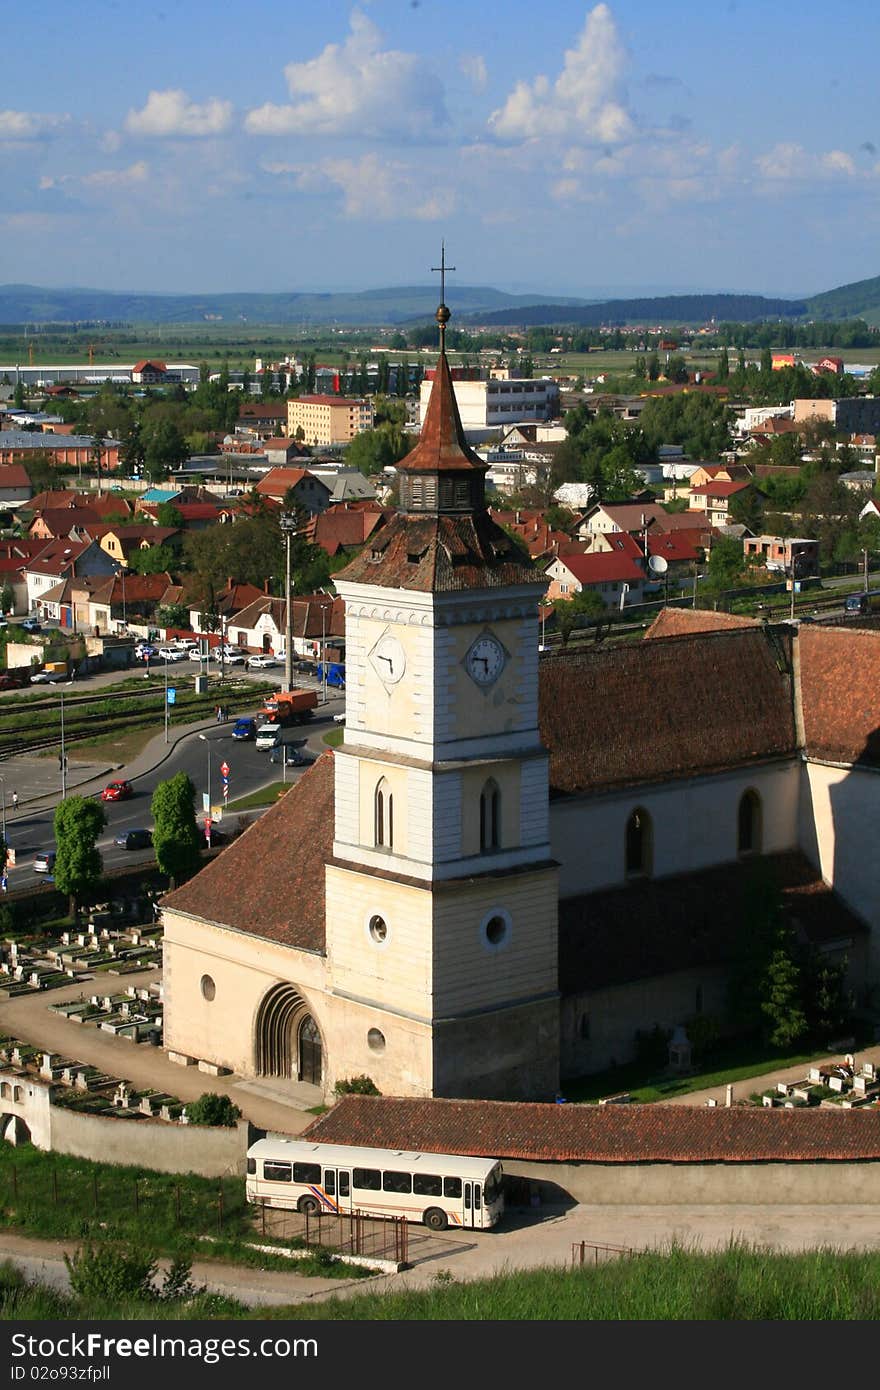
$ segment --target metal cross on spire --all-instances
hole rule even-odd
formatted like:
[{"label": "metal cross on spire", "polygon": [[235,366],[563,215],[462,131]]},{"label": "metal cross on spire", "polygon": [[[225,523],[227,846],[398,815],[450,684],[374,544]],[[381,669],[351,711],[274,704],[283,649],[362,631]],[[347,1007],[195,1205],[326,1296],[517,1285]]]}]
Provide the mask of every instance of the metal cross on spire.
[{"label": "metal cross on spire", "polygon": [[445,333],[446,325],[450,317],[450,312],[445,303],[445,274],[447,269],[455,271],[456,267],[452,266],[447,267],[445,260],[445,241],[441,241],[441,265],[437,267],[431,267],[432,273],[440,272],[441,278],[441,301],[436,313],[436,319],[438,323],[440,335],[440,347],[441,353],[445,352]]}]

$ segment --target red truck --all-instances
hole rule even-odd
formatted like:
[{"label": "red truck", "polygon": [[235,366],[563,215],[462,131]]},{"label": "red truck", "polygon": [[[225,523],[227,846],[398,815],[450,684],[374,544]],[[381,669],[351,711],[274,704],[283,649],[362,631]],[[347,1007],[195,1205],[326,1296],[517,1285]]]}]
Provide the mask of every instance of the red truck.
[{"label": "red truck", "polygon": [[283,726],[304,722],[311,719],[313,711],[317,706],[319,698],[315,690],[294,689],[288,692],[278,692],[267,698],[257,716],[258,721],[278,723]]}]

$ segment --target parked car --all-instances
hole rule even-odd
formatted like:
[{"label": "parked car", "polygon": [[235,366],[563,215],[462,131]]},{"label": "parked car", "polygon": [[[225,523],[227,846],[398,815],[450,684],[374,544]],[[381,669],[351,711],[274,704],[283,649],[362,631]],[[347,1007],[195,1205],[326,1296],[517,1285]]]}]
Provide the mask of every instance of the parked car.
[{"label": "parked car", "polygon": [[245,665],[247,659],[244,653],[240,652],[233,652],[225,656],[224,660],[227,665]]},{"label": "parked car", "polygon": [[157,649],[149,643],[141,642],[136,645],[135,650],[135,655],[137,659],[146,660],[157,656]]},{"label": "parked car", "polygon": [[232,729],[232,738],[236,740],[250,740],[256,738],[257,727],[256,720],[249,717],[243,717],[236,720]]},{"label": "parked car", "polygon": [[23,630],[33,633],[42,631],[42,624],[37,618],[31,617],[23,619],[20,625]]},{"label": "parked car", "polygon": [[26,670],[22,672],[18,671],[10,671],[0,672],[0,691],[20,688],[27,684],[29,678]]},{"label": "parked car", "polygon": [[157,653],[159,660],[174,662],[187,658],[180,648],[169,646],[163,646],[158,649]]},{"label": "parked car", "polygon": [[30,676],[30,683],[38,684],[43,683],[58,683],[67,679],[66,673],[44,670],[37,672]]},{"label": "parked car", "polygon": [[49,875],[53,875],[57,856],[55,851],[47,851],[39,853],[35,857],[33,866],[34,872]]},{"label": "parked car", "polygon": [[279,664],[277,658],[270,653],[251,655],[247,660],[248,669],[266,669],[275,667]]},{"label": "parked car", "polygon": [[134,828],[122,832],[114,838],[114,844],[127,850],[138,850],[152,847],[152,831],[146,828]]},{"label": "parked car", "polygon": [[133,788],[130,782],[126,780],[116,780],[105,786],[101,794],[102,801],[119,801],[127,799],[133,795]]}]

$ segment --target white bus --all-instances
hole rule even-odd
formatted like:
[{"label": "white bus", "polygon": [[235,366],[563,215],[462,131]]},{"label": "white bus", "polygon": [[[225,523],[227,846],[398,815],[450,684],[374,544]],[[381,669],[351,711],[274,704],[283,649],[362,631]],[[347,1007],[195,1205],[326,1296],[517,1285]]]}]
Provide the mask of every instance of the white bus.
[{"label": "white bus", "polygon": [[310,1212],[405,1218],[439,1232],[448,1227],[489,1228],[498,1221],[503,1211],[502,1168],[498,1160],[319,1143],[275,1137],[258,1141],[247,1150],[246,1198],[249,1202]]}]

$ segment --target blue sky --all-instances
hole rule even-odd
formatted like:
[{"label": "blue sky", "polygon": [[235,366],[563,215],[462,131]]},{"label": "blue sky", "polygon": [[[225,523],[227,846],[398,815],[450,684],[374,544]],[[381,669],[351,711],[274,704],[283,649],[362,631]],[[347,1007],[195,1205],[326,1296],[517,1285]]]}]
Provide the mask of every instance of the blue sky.
[{"label": "blue sky", "polygon": [[118,0],[44,0],[37,11],[9,7],[4,24],[4,79],[0,105],[0,282],[168,291],[357,289],[428,282],[443,236],[459,282],[531,292],[582,294],[725,289],[797,295],[880,274],[880,104],[877,65],[880,13],[860,0],[621,0],[587,5],[569,0],[374,0],[353,5],[179,0],[151,10]]}]

